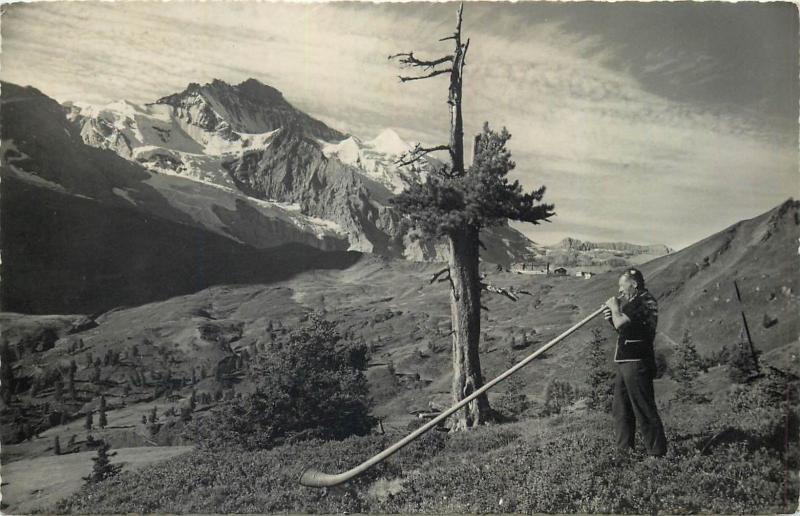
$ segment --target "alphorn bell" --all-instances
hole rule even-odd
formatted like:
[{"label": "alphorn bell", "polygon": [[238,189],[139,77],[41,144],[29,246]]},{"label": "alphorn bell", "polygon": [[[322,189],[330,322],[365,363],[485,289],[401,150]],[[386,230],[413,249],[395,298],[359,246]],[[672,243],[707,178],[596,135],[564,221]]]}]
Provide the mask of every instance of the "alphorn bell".
[{"label": "alphorn bell", "polygon": [[305,486],[312,487],[328,487],[335,486],[348,481],[389,457],[410,443],[485,392],[515,373],[534,359],[566,338],[598,315],[604,311],[605,305],[577,323],[561,334],[541,347],[531,354],[442,413],[401,440],[357,466],[344,472],[336,474],[325,473],[312,468],[307,468],[300,477],[300,483]]}]

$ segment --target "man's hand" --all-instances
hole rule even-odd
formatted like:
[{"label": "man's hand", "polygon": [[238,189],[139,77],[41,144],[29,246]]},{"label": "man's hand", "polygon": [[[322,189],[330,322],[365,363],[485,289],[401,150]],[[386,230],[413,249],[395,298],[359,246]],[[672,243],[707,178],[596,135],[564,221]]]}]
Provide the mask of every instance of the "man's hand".
[{"label": "man's hand", "polygon": [[604,317],[618,330],[630,321],[629,317],[620,311],[619,302],[618,298],[614,297],[610,297],[604,304],[605,308],[603,312]]},{"label": "man's hand", "polygon": [[609,308],[611,312],[615,312],[619,310],[619,301],[617,297],[611,297],[605,302],[605,306]]}]

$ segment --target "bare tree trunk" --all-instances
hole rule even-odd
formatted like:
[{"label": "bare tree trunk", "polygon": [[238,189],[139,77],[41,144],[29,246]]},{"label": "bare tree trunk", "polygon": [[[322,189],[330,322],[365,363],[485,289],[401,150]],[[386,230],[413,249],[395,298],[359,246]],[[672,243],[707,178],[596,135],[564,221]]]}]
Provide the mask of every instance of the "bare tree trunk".
[{"label": "bare tree trunk", "polygon": [[448,94],[448,100],[451,115],[449,144],[452,163],[452,172],[456,175],[464,174],[463,137],[462,98],[463,70],[469,42],[463,46],[461,42],[461,31],[463,4],[461,4],[458,13],[456,30],[453,36],[455,43],[455,50],[450,77],[450,84]]},{"label": "bare tree trunk", "polygon": [[[453,347],[452,351],[453,365],[452,396],[454,404],[462,400],[483,385],[479,354],[480,322],[480,292],[478,228],[468,227],[449,237],[449,265],[452,284],[451,295],[451,316],[453,335]],[[453,430],[465,430],[486,422],[492,416],[487,396],[483,394],[471,403],[458,415]]]},{"label": "bare tree trunk", "polygon": [[[452,395],[454,403],[459,402],[483,385],[479,356],[481,280],[479,274],[479,226],[464,223],[448,235],[449,251],[448,257],[451,288],[451,314],[453,334],[453,374]],[[400,81],[422,80],[449,73],[448,103],[450,110],[450,124],[449,145],[427,148],[418,145],[403,164],[412,164],[427,152],[448,149],[453,165],[447,174],[452,177],[462,177],[465,173],[463,135],[462,100],[463,72],[470,39],[462,44],[461,31],[463,7],[463,2],[458,9],[456,31],[442,40],[454,40],[454,54],[427,61],[415,57],[413,52],[397,54],[389,58],[398,58],[403,65],[432,70],[422,76],[400,76]],[[467,429],[486,422],[493,414],[485,393],[470,403],[458,417],[454,429]],[[435,68],[445,63],[452,63],[450,68]],[[433,276],[434,280],[440,276],[441,272]]]}]

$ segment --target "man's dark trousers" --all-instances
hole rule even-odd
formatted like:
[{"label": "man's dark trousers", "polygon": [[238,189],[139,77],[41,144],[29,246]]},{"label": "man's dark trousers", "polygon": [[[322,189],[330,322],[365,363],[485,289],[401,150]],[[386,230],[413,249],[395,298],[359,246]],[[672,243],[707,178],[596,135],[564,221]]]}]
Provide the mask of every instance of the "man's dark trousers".
[{"label": "man's dark trousers", "polygon": [[654,394],[653,382],[654,368],[645,360],[617,363],[617,371],[612,408],[616,428],[617,446],[624,449],[633,449],[637,421],[640,427],[647,453],[651,455],[660,456],[666,454],[666,439],[662,423],[657,411]]}]

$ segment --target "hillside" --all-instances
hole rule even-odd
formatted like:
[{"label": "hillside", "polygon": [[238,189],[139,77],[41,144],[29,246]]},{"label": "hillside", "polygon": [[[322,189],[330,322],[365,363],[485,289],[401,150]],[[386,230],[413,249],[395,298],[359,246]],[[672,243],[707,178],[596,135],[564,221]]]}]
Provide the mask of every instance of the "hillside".
[{"label": "hillside", "polygon": [[2,180],[2,211],[3,282],[0,288],[3,310],[27,313],[97,313],[117,306],[136,305],[201,290],[211,285],[276,281],[310,268],[347,267],[358,259],[358,253],[344,251],[327,253],[301,244],[285,244],[265,249],[255,249],[208,231],[149,215],[121,206],[108,206],[95,201],[42,188],[9,176]]},{"label": "hillside", "polygon": [[[437,266],[365,255],[344,269],[303,272],[270,284],[223,285],[141,306],[114,310],[92,318],[2,314],[4,351],[13,361],[13,393],[3,413],[3,462],[29,460],[50,455],[52,437],[59,435],[62,443],[78,432],[86,410],[96,410],[100,392],[108,398],[110,427],[102,433],[115,447],[190,444],[180,436],[178,419],[168,418],[155,436],[138,419],[157,404],[160,412],[181,407],[192,391],[212,401],[197,410],[208,411],[220,400],[252,390],[253,373],[249,359],[263,350],[266,342],[283,339],[289,329],[301,326],[310,312],[321,312],[355,340],[363,339],[372,349],[368,377],[374,413],[392,435],[401,434],[417,413],[450,405],[449,305],[445,286],[426,282]],[[797,266],[793,259],[800,226],[797,201],[789,201],[761,216],[737,224],[694,245],[643,265],[650,289],[659,299],[661,310],[657,351],[672,365],[672,354],[684,328],[689,328],[702,357],[711,358],[724,344],[735,345],[741,322],[738,304],[723,297],[726,284],[738,280],[756,348],[762,352],[762,363],[800,374],[796,353],[798,332]],[[591,311],[616,291],[617,271],[586,280],[573,277],[530,276],[486,268],[490,282],[527,291],[518,302],[489,295],[482,321],[481,359],[486,377],[493,377]],[[598,319],[519,373],[518,386],[535,408],[543,406],[548,386],[555,378],[584,390],[592,327],[611,340],[612,332]],[[698,417],[689,423],[680,413],[669,412],[668,429],[698,438],[701,421],[705,432],[723,423],[698,407]],[[712,368],[700,384],[700,391],[723,405],[732,387],[721,366]],[[57,395],[57,373],[75,360],[74,399],[64,384]],[[669,406],[676,385],[671,375],[656,380],[657,397]],[[537,426],[526,439],[550,439],[547,427]],[[495,405],[510,387],[500,387],[489,397]],[[43,435],[25,442],[24,434],[36,431]],[[763,324],[762,314],[767,314],[778,321]],[[609,361],[613,345],[606,343]]]},{"label": "hillside", "polygon": [[[267,203],[258,204],[242,195],[221,195],[219,189],[199,183],[157,175],[110,152],[86,146],[63,117],[59,104],[31,88],[21,88],[4,83],[2,93],[2,229],[3,264],[2,301],[3,310],[36,313],[91,312],[107,310],[118,305],[139,304],[196,290],[222,282],[261,281],[284,277],[310,266],[343,266],[352,261],[343,250],[348,246],[335,232],[301,215]],[[341,250],[327,261],[318,249]]]},{"label": "hillside", "polygon": [[[111,351],[130,356],[130,345],[137,344],[143,357],[153,356],[168,343],[174,358],[169,368],[174,376],[190,377],[193,369],[205,368],[209,375],[244,347],[255,353],[269,321],[280,322],[282,327],[293,328],[312,311],[319,311],[374,347],[371,372],[377,413],[402,420],[409,411],[449,400],[449,305],[445,286],[426,283],[436,265],[364,257],[342,270],[305,272],[267,286],[259,285],[217,287],[154,304],[117,310],[97,318],[98,326],[59,341],[45,356],[33,355],[14,366],[25,377],[28,360],[50,363],[83,357],[67,351],[77,336],[96,357]],[[684,328],[689,329],[702,355],[709,355],[736,344],[741,326],[740,307],[731,299],[733,278],[739,283],[754,342],[767,362],[796,368],[796,362],[788,360],[799,333],[796,265],[789,259],[798,233],[797,202],[790,201],[772,211],[642,267],[661,308],[657,350],[669,357]],[[515,303],[499,296],[487,296],[488,310],[482,318],[482,337],[485,342],[483,363],[489,377],[505,369],[509,353],[519,359],[529,350],[508,348],[511,335],[527,342],[519,348],[533,347],[550,339],[615,293],[617,273],[613,272],[587,280],[571,277],[535,277],[487,270],[490,282],[530,292]],[[590,334],[589,327],[523,373],[529,395],[542,400],[549,378],[558,377],[579,383],[585,381],[585,344]],[[143,359],[133,367],[157,376],[166,371],[165,363]],[[128,380],[129,368],[102,369],[120,390]],[[206,358],[200,351],[208,342],[225,342],[227,347]],[[398,383],[389,378],[385,364],[391,359],[399,376]],[[9,316],[6,328],[28,319],[24,316]],[[770,325],[763,324],[764,313],[778,321]],[[712,256],[707,267],[699,267],[706,255]],[[612,336],[600,320],[593,324]],[[408,384],[406,374],[420,378]],[[212,331],[211,341],[204,340],[206,331]],[[215,390],[218,385],[212,380],[207,389]],[[770,267],[770,274],[760,272],[762,266]],[[247,281],[246,272],[238,280]]]},{"label": "hillside", "polygon": [[[641,266],[649,287],[657,296],[662,307],[659,328],[662,336],[679,342],[684,330],[688,329],[692,335],[708,352],[717,351],[724,345],[732,346],[739,341],[741,310],[745,311],[755,346],[770,355],[789,344],[797,342],[800,331],[798,324],[798,290],[800,286],[800,264],[797,259],[797,242],[800,237],[800,202],[790,199],[774,209],[757,217],[737,223],[678,252],[653,260]],[[599,280],[586,293],[587,298],[601,302],[606,285]],[[733,281],[738,283],[743,305],[737,302]],[[786,361],[791,357],[785,354],[774,359]]]}]

